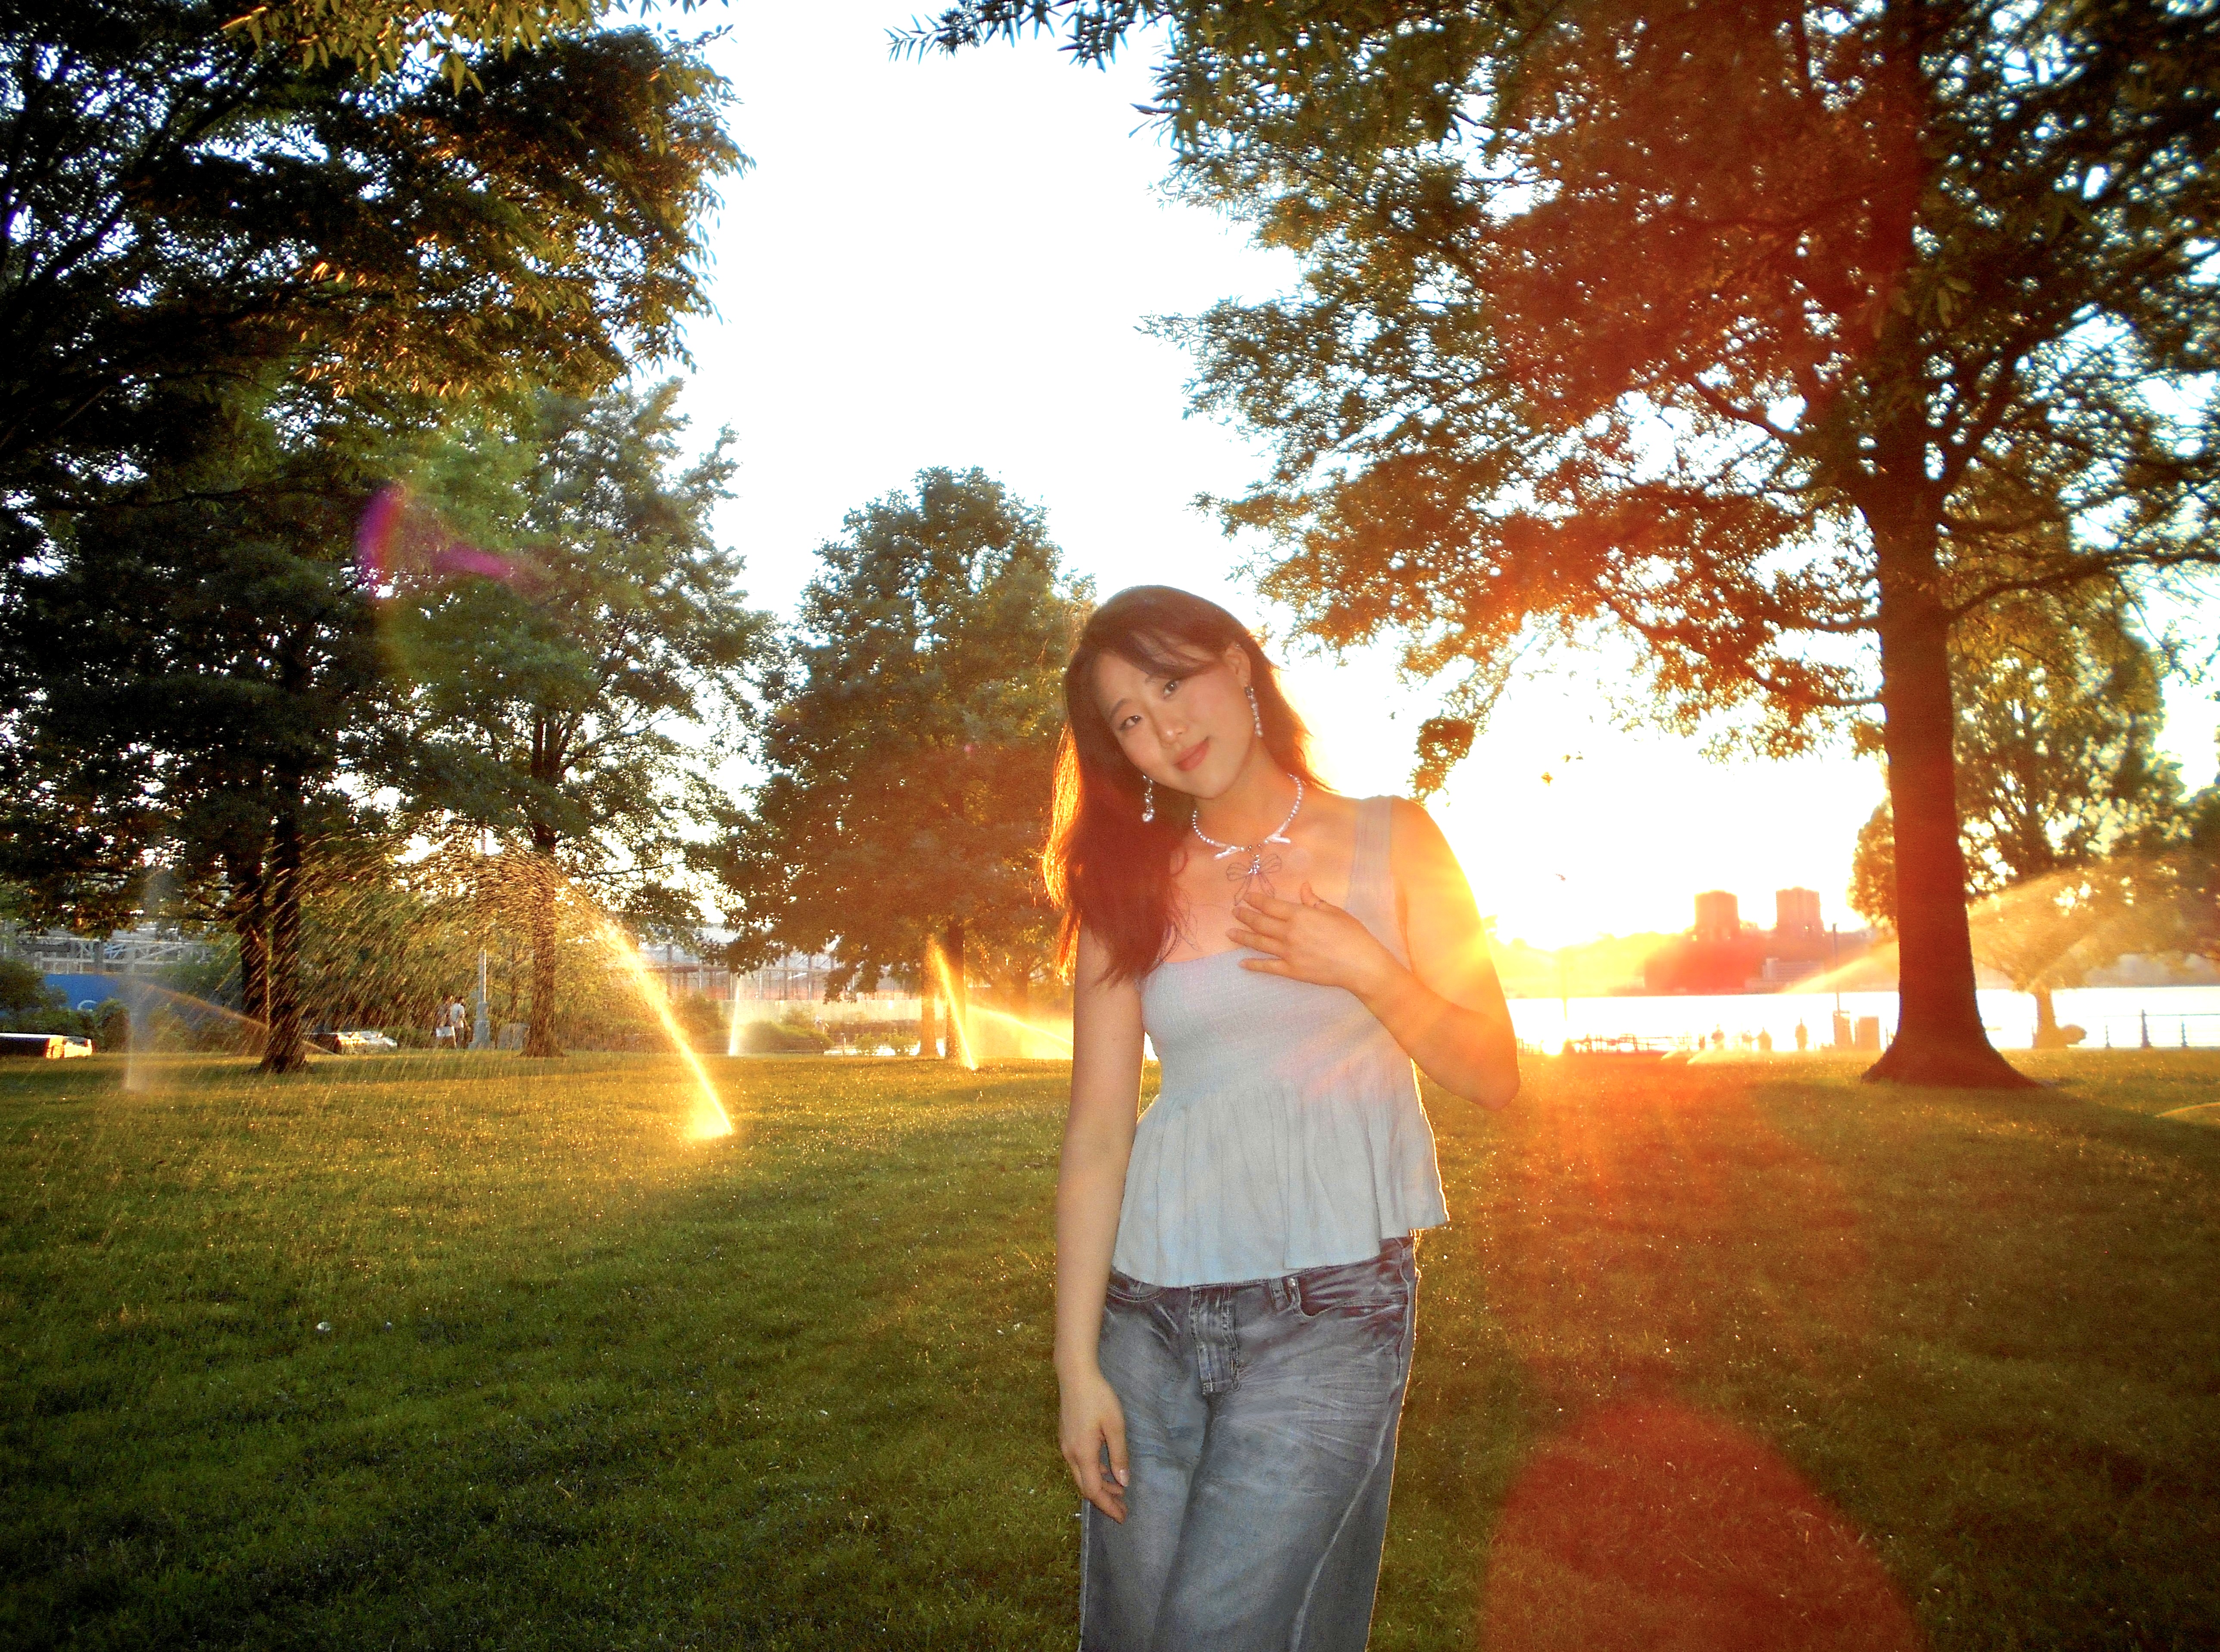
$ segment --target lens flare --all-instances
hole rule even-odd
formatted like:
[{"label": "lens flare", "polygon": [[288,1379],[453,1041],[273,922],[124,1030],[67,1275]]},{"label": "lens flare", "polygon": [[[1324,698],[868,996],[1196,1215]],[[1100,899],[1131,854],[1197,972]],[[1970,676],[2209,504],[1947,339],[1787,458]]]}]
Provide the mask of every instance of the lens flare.
[{"label": "lens flare", "polygon": [[734,1135],[734,1125],[721,1103],[706,1069],[676,1019],[662,985],[642,963],[635,945],[614,922],[596,913],[594,920],[596,933],[658,1019],[676,1050],[689,1067],[698,1088],[698,1100],[688,1129],[689,1137],[702,1141]]},{"label": "lens flare", "polygon": [[1481,1643],[1501,1652],[1566,1646],[1644,1645],[1662,1649],[1768,1648],[1789,1652],[1855,1645],[1875,1652],[1916,1652],[1924,1643],[1905,1600],[1864,1535],[1759,1436],[1667,1400],[1606,1405],[1542,1446],[1509,1491],[1492,1539]]},{"label": "lens flare", "polygon": [[976,1071],[978,1065],[974,1051],[969,1021],[971,1013],[966,994],[963,993],[947,958],[936,941],[927,941],[926,957],[940,984],[945,1019],[951,1030],[951,1038],[956,1056],[965,1069]]},{"label": "lens flare", "polygon": [[1013,1033],[1020,1058],[1035,1058],[1032,1046],[1038,1041],[1052,1047],[1047,1058],[1070,1055],[1074,1043],[1068,1032],[1059,1032],[1056,1027],[989,1007],[966,1005],[975,1024],[982,1019]]},{"label": "lens flare", "polygon": [[523,570],[513,558],[470,545],[454,535],[437,513],[418,501],[404,485],[394,483],[380,489],[363,514],[356,534],[357,564],[366,583],[383,589],[404,575],[440,577],[476,577],[514,583]]}]

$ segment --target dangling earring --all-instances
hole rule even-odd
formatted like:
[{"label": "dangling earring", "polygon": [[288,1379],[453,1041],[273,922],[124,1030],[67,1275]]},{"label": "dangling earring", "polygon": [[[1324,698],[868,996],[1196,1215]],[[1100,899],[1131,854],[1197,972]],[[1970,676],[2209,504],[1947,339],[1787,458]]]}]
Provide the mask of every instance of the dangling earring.
[{"label": "dangling earring", "polygon": [[1250,707],[1255,733],[1260,739],[1264,736],[1265,731],[1259,708],[1252,688],[1244,688]]},{"label": "dangling earring", "polygon": [[1141,817],[1144,822],[1152,822],[1155,815],[1152,779],[1144,779],[1144,804]]}]

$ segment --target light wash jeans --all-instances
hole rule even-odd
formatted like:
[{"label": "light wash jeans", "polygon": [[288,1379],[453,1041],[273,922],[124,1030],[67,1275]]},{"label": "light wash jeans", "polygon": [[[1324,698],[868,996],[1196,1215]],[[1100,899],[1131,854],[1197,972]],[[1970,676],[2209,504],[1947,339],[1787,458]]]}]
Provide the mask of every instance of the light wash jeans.
[{"label": "light wash jeans", "polygon": [[1083,1505],[1081,1652],[1360,1652],[1367,1642],[1388,1509],[1397,1430],[1413,1343],[1417,1271],[1411,1241],[1394,1239],[1373,1259],[1241,1284],[1158,1287],[1112,1272],[1100,1344],[1100,1366],[1124,1408],[1131,1480],[1122,1524]]}]

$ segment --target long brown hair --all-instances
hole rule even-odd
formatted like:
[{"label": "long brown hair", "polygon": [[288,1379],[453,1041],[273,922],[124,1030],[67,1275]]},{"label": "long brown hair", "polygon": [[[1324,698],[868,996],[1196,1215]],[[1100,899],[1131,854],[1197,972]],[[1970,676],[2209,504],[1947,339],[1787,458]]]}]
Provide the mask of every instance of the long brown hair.
[{"label": "long brown hair", "polygon": [[1049,895],[1062,910],[1059,961],[1069,966],[1082,927],[1107,947],[1110,980],[1137,979],[1159,963],[1173,936],[1171,881],[1175,852],[1189,824],[1189,809],[1178,794],[1160,789],[1154,822],[1142,820],[1144,776],[1126,756],[1098,704],[1094,668],[1108,653],[1157,676],[1194,675],[1200,661],[1219,665],[1227,649],[1238,645],[1247,656],[1266,749],[1285,771],[1314,788],[1321,784],[1311,764],[1308,732],[1280,688],[1276,670],[1245,626],[1215,603],[1172,587],[1140,586],[1120,591],[1095,609],[1082,631],[1064,675],[1065,726],[1057,762],[1052,825],[1042,865]]}]

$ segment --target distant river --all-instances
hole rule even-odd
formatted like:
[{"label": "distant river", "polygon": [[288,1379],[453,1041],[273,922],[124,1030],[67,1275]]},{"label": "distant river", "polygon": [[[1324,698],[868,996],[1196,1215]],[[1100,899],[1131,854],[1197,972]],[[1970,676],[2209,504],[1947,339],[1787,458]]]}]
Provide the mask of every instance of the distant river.
[{"label": "distant river", "polygon": [[[1793,1032],[1800,1018],[1815,1047],[1828,1044],[1836,998],[1833,994],[1782,993],[1769,994],[1613,997],[1520,998],[1509,1001],[1512,1019],[1522,1040],[1554,1050],[1565,1038],[1631,1034],[1654,1039],[1696,1041],[1720,1029],[1733,1045],[1742,1033],[1769,1031],[1780,1050],[1794,1050]],[[2086,1047],[2138,1045],[2146,1020],[2153,1045],[2220,1047],[2220,985],[2064,989],[2055,994],[2059,1022],[2084,1026]],[[2003,1049],[2031,1045],[2036,1012],[2030,995],[1985,989],[1977,995],[1992,1040]],[[1884,1044],[1893,1034],[1899,1011],[1894,992],[1843,992],[1838,1001],[1845,1015],[1879,1017]]]}]

